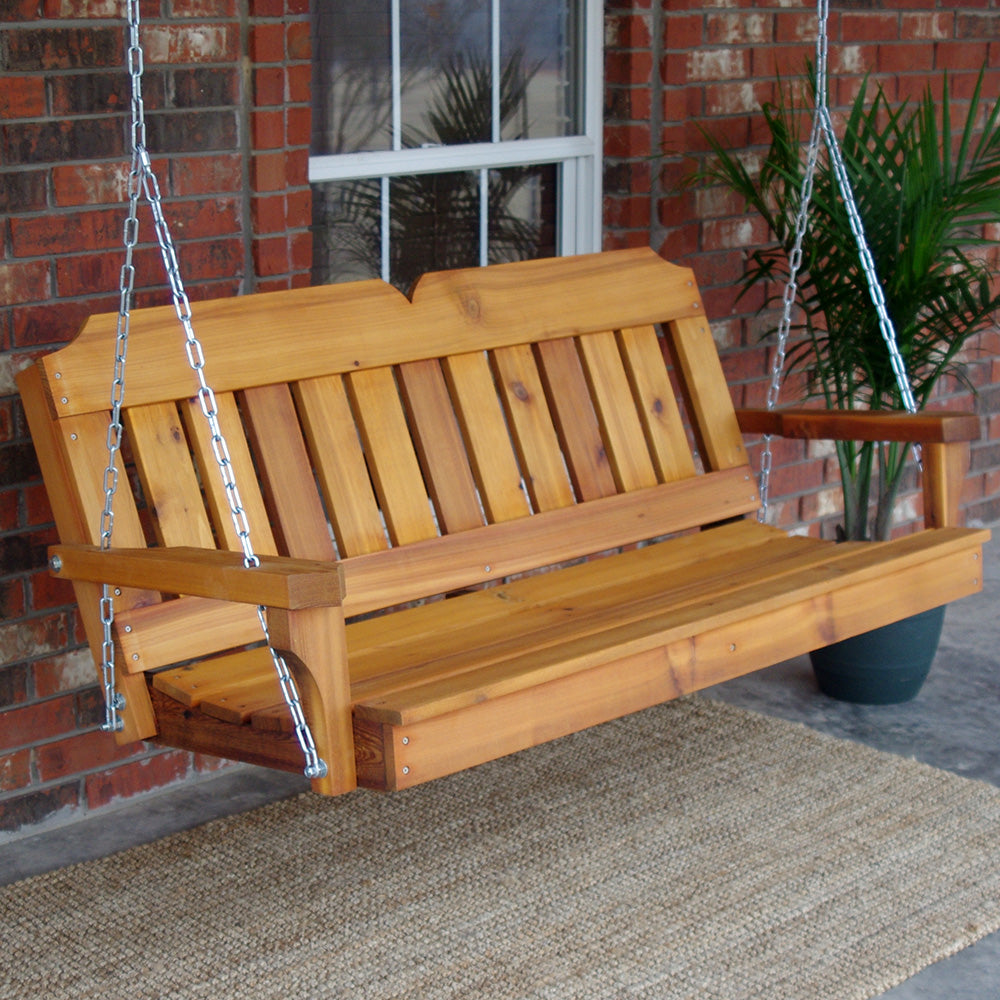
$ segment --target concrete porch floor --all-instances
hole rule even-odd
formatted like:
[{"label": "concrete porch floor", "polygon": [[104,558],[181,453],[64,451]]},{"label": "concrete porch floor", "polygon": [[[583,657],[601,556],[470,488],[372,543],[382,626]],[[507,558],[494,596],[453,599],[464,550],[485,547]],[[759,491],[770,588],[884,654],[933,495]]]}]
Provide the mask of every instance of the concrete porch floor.
[{"label": "concrete porch floor", "polygon": [[[837,737],[851,739],[1000,787],[1000,524],[986,554],[984,592],[948,608],[939,654],[926,684],[917,699],[905,705],[876,707],[852,705],[832,700],[817,692],[807,658],[799,658],[712,689],[705,694],[749,709],[800,722]],[[216,774],[194,784],[133,800],[110,812],[0,844],[0,885],[72,863],[106,855],[224,815],[249,809],[306,788],[303,778],[254,768],[238,768]],[[925,970],[883,995],[891,1000],[1000,1000],[1000,932]]]}]

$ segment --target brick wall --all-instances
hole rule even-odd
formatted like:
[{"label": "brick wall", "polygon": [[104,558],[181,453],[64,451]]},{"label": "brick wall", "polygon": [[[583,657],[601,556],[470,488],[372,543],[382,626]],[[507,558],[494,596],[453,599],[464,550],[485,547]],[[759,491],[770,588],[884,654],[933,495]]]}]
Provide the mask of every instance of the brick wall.
[{"label": "brick wall", "polygon": [[[123,68],[126,39],[119,0],[0,0],[5,25],[0,41],[0,592],[0,833],[96,808],[218,765],[186,753],[124,747],[96,730],[102,709],[89,652],[83,649],[70,588],[51,580],[44,570],[46,546],[55,540],[52,518],[16,393],[13,374],[32,357],[68,340],[86,314],[117,309],[127,171],[129,82]],[[142,2],[147,139],[191,300],[309,283],[311,250],[307,168],[309,133],[309,48],[307,0],[188,0]],[[136,265],[137,305],[168,301],[149,211],[142,207]]]},{"label": "brick wall", "polygon": [[[776,78],[797,76],[815,51],[815,11],[810,1],[722,0],[706,4],[692,0],[610,0],[606,6],[606,129],[605,210],[607,247],[650,244],[668,258],[695,268],[737,405],[763,406],[770,360],[758,337],[775,317],[754,317],[764,293],[758,289],[737,303],[735,282],[744,270],[745,248],[759,246],[768,239],[762,223],[722,189],[682,189],[681,182],[703,159],[706,146],[697,126],[704,125],[733,147],[763,150],[763,125],[758,106],[772,96]],[[842,108],[855,96],[863,73],[870,72],[893,101],[919,94],[928,81],[948,70],[954,98],[967,97],[984,61],[990,68],[984,95],[991,103],[1000,93],[1000,0],[848,0],[832,4],[829,22],[831,101]],[[781,524],[832,537],[840,516],[839,475],[830,445],[776,442],[772,517]],[[995,522],[1000,516],[1000,333],[993,329],[969,350],[969,377],[979,390],[978,409],[983,415],[984,439],[975,445],[963,500],[969,522]],[[913,485],[901,496],[897,531],[912,530],[919,522],[923,505]],[[959,386],[945,385],[940,406],[976,406]],[[792,385],[782,391],[785,403],[797,401]]]},{"label": "brick wall", "polygon": [[[14,387],[13,374],[29,359],[66,341],[86,314],[117,308],[129,94],[122,66],[124,40],[118,0],[0,0],[5,24],[0,43],[0,680],[0,833],[79,815],[219,765],[187,754],[118,747],[98,729],[100,701],[88,652],[83,651],[71,591],[44,572],[46,546],[54,540],[52,519]],[[308,283],[310,257],[308,184],[309,84],[307,0],[157,0],[143,3],[148,139],[191,300]],[[767,235],[719,192],[674,190],[703,144],[693,122],[714,122],[736,144],[751,146],[761,138],[756,105],[769,94],[776,72],[795,73],[811,48],[809,5],[721,0],[710,6],[677,0],[661,8],[655,0],[609,1],[606,22],[606,245],[649,245],[697,270],[738,403],[761,402],[767,361],[756,341],[752,302],[734,303],[733,284],[742,271],[744,247],[761,243]],[[996,0],[880,0],[878,7],[855,1],[831,20],[839,101],[848,100],[862,70],[872,67],[894,96],[921,87],[928,71],[948,67],[964,87],[984,57],[992,61],[988,95],[1000,92],[1000,41]],[[817,446],[776,445],[774,493],[780,521],[830,532],[837,500],[830,455]],[[984,355],[971,366],[990,437],[976,448],[966,499],[970,519],[992,521],[1000,516],[1000,339],[995,332],[983,340]],[[159,257],[145,215],[137,254],[139,304],[165,300]],[[904,503],[915,518],[920,504],[911,492]]]}]

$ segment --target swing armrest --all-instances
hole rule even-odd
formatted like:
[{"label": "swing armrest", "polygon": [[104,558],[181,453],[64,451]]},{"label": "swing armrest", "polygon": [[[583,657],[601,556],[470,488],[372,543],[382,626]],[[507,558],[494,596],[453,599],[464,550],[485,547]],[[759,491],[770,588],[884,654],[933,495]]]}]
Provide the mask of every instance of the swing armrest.
[{"label": "swing armrest", "polygon": [[190,547],[103,550],[96,546],[62,544],[49,548],[50,570],[57,578],[187,595],[291,610],[340,605],[344,591],[340,564],[260,555],[260,567],[245,568],[242,553]]},{"label": "swing armrest", "polygon": [[737,417],[741,431],[747,434],[767,434],[792,438],[870,441],[894,441],[930,444],[943,444],[972,441],[980,438],[980,421],[975,413],[877,411],[858,410],[788,409],[770,411],[763,409],[737,409]]}]

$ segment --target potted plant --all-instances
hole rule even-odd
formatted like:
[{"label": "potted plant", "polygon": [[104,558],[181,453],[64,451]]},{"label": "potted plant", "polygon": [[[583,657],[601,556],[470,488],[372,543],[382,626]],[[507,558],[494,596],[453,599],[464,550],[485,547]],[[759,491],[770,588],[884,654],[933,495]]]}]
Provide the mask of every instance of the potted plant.
[{"label": "potted plant", "polygon": [[[917,406],[924,409],[945,375],[967,382],[962,359],[971,339],[997,319],[1000,291],[983,248],[997,243],[983,227],[1000,225],[1000,100],[983,110],[981,71],[960,129],[954,130],[952,102],[947,77],[937,98],[928,84],[919,102],[892,105],[882,88],[866,78],[847,115],[840,147]],[[797,319],[787,357],[787,372],[802,375],[807,396],[838,410],[899,411],[905,407],[830,159],[821,157],[817,166],[798,282]],[[781,299],[787,280],[805,174],[806,141],[816,85],[805,85],[806,102],[797,103],[793,88],[779,82],[775,101],[762,108],[771,143],[758,171],[749,171],[740,155],[705,132],[715,157],[699,177],[728,186],[759,214],[774,235],[776,244],[752,251],[740,294],[762,283],[767,291],[762,312]],[[839,534],[850,541],[889,537],[895,500],[911,454],[906,441],[840,440],[835,441],[844,499],[844,522]],[[911,684],[895,695],[856,692],[855,700],[902,700],[917,692]],[[944,612],[929,616],[938,633]]]}]

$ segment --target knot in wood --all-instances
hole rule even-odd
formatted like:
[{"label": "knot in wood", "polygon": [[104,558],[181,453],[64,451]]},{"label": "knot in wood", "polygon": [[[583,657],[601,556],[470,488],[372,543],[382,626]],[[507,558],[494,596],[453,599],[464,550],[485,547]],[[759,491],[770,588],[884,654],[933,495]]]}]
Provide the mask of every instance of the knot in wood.
[{"label": "knot in wood", "polygon": [[477,293],[473,292],[464,293],[461,300],[463,309],[468,319],[474,322],[480,322],[482,312],[480,299]]},{"label": "knot in wood", "polygon": [[530,395],[527,389],[521,381],[517,380],[511,383],[511,390],[514,396],[519,400],[526,403],[530,400]]}]

